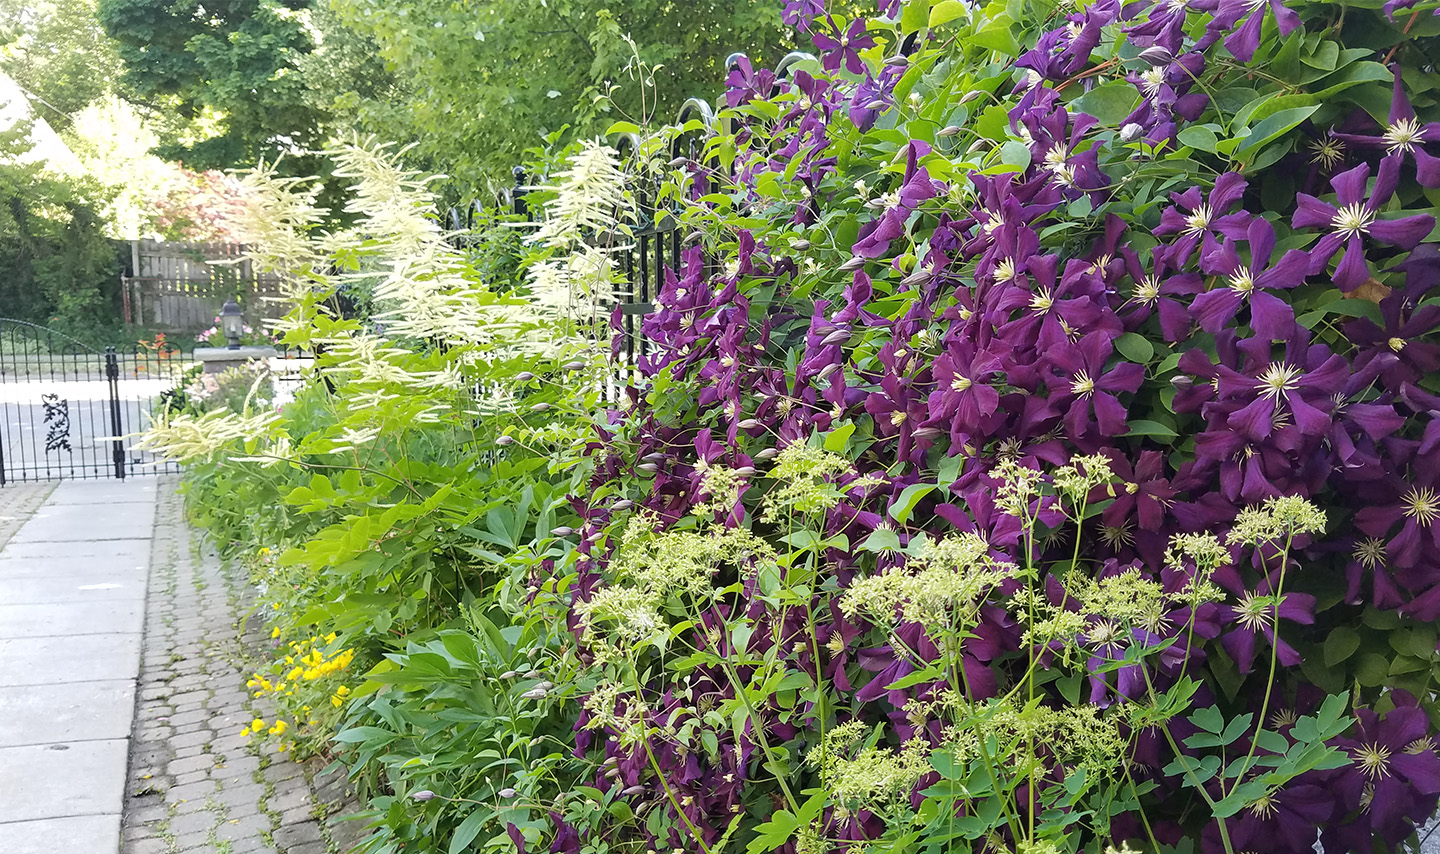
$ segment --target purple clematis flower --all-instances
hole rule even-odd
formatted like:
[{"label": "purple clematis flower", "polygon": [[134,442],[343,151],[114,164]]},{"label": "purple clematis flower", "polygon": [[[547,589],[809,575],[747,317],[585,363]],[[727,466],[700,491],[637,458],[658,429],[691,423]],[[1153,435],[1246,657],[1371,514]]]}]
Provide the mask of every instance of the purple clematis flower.
[{"label": "purple clematis flower", "polygon": [[905,224],[909,217],[922,202],[937,195],[937,188],[925,168],[916,165],[918,157],[930,152],[928,147],[924,142],[913,141],[907,146],[906,170],[900,187],[879,197],[875,202],[882,208],[880,216],[865,227],[853,249],[854,255],[864,258],[878,258],[884,255],[892,241],[905,233]]},{"label": "purple clematis flower", "polygon": [[1440,461],[1430,456],[1421,456],[1414,464],[1415,474],[1408,480],[1395,479],[1390,490],[1391,500],[1383,503],[1378,502],[1364,507],[1356,513],[1355,524],[1364,534],[1383,540],[1388,539],[1386,551],[1396,566],[1404,568],[1416,566],[1429,554],[1440,548],[1440,491]]},{"label": "purple clematis flower", "polygon": [[1371,277],[1365,257],[1364,237],[1407,250],[1414,249],[1434,227],[1436,221],[1430,215],[1419,214],[1392,220],[1378,219],[1377,212],[1394,194],[1398,185],[1399,158],[1387,157],[1382,160],[1374,185],[1367,198],[1366,189],[1370,171],[1370,164],[1363,164],[1330,179],[1337,197],[1334,206],[1305,193],[1297,194],[1298,207],[1292,221],[1294,228],[1320,228],[1328,230],[1310,251],[1312,259],[1311,274],[1322,273],[1337,250],[1344,251],[1334,275],[1335,285],[1345,292],[1353,291]]},{"label": "purple clematis flower", "polygon": [[1440,370],[1440,346],[1432,342],[1433,334],[1440,325],[1440,305],[1414,306],[1404,291],[1397,291],[1380,301],[1383,328],[1368,318],[1358,318],[1346,324],[1344,330],[1347,338],[1361,348],[1354,360],[1354,369],[1359,372],[1377,360],[1381,365],[1380,376],[1386,387],[1397,393],[1405,383],[1417,383],[1427,374]]},{"label": "purple clematis flower", "polygon": [[1330,823],[1322,827],[1322,844],[1327,852],[1370,850],[1377,840],[1383,840],[1390,850],[1397,850],[1404,838],[1412,834],[1415,821],[1422,821],[1433,813],[1440,790],[1440,758],[1436,754],[1427,717],[1411,695],[1403,691],[1392,691],[1390,695],[1396,706],[1382,718],[1371,709],[1356,709],[1357,727],[1335,744],[1350,757],[1350,765],[1335,771],[1329,788],[1339,798],[1342,815],[1354,813],[1353,820]]},{"label": "purple clematis flower", "polygon": [[774,73],[769,69],[763,68],[755,70],[749,58],[742,55],[726,77],[726,101],[728,106],[733,108],[749,101],[769,98],[773,91],[776,81]]},{"label": "purple clematis flower", "polygon": [[813,20],[825,13],[825,0],[786,0],[782,15],[782,21],[788,25],[796,28],[801,32],[809,32],[809,27]]},{"label": "purple clematis flower", "polygon": [[1136,331],[1153,315],[1158,314],[1161,332],[1167,341],[1174,342],[1182,341],[1191,333],[1192,321],[1188,307],[1175,297],[1196,295],[1204,290],[1204,281],[1198,273],[1180,273],[1172,261],[1173,247],[1156,247],[1151,254],[1151,265],[1148,272],[1136,251],[1127,246],[1119,249],[1130,280],[1134,283],[1129,297],[1119,309],[1127,331]]},{"label": "purple clematis flower", "polygon": [[1289,313],[1288,303],[1269,293],[1265,289],[1287,289],[1302,285],[1311,260],[1303,250],[1289,250],[1272,266],[1271,262],[1276,242],[1274,229],[1267,220],[1256,218],[1245,231],[1250,255],[1249,264],[1242,262],[1234,241],[1227,238],[1219,249],[1203,258],[1202,268],[1208,274],[1226,277],[1225,284],[1198,295],[1192,303],[1191,311],[1201,328],[1212,333],[1233,322],[1241,308],[1248,305],[1252,315],[1252,326],[1263,328],[1275,318]]},{"label": "purple clematis flower", "polygon": [[928,398],[929,417],[936,425],[948,425],[952,441],[957,444],[982,431],[982,424],[996,413],[1000,400],[999,392],[990,384],[1002,368],[1001,360],[989,351],[977,348],[970,340],[957,341],[935,359],[933,370],[936,386]]},{"label": "purple clematis flower", "polygon": [[1103,332],[1091,332],[1075,345],[1059,349],[1050,359],[1055,375],[1051,383],[1052,393],[1051,404],[1064,413],[1064,421],[1072,441],[1078,441],[1095,436],[1120,436],[1126,432],[1126,408],[1115,395],[1122,393],[1135,393],[1144,379],[1144,368],[1140,365],[1123,361],[1106,372],[1105,364],[1113,352],[1113,336]]},{"label": "purple clematis flower", "polygon": [[875,41],[867,32],[866,21],[862,16],[853,20],[843,30],[833,17],[827,15],[826,19],[829,25],[829,31],[818,30],[812,34],[812,42],[822,53],[822,65],[827,71],[836,72],[842,65],[852,74],[862,74],[865,70],[865,64],[858,51],[874,47]]},{"label": "purple clematis flower", "polygon": [[1222,32],[1230,31],[1243,19],[1243,23],[1224,38],[1224,46],[1241,62],[1249,63],[1259,46],[1261,30],[1267,7],[1274,13],[1280,36],[1286,36],[1301,24],[1299,14],[1284,5],[1280,0],[1220,0],[1215,16],[1208,26],[1208,35],[1212,38]]},{"label": "purple clematis flower", "polygon": [[1315,597],[1309,594],[1294,592],[1284,592],[1277,603],[1274,599],[1272,586],[1269,579],[1263,579],[1254,592],[1240,591],[1238,604],[1220,606],[1220,618],[1230,626],[1220,637],[1221,644],[1244,675],[1254,671],[1257,646],[1261,636],[1274,648],[1278,662],[1287,667],[1297,666],[1301,660],[1299,652],[1278,635],[1278,619],[1307,626],[1314,623]]},{"label": "purple clematis flower", "polygon": [[1430,154],[1426,149],[1427,144],[1440,149],[1440,122],[1420,123],[1405,92],[1399,66],[1393,68],[1394,79],[1391,105],[1386,125],[1380,136],[1338,133],[1334,136],[1360,147],[1384,147],[1387,157],[1409,158],[1415,160],[1417,180],[1423,187],[1440,189],[1440,156]]},{"label": "purple clematis flower", "polygon": [[[1265,794],[1227,822],[1227,830],[1234,850],[1264,851],[1268,854],[1312,854],[1315,850],[1316,827],[1324,826],[1336,808],[1334,798],[1318,778],[1310,783],[1293,782],[1278,790]],[[1217,824],[1211,822],[1203,832],[1202,851],[1206,854],[1218,854],[1225,850]]]},{"label": "purple clematis flower", "polygon": [[1172,245],[1173,265],[1183,270],[1198,245],[1203,257],[1218,250],[1217,234],[1239,240],[1245,237],[1252,215],[1245,211],[1231,212],[1231,208],[1243,198],[1248,183],[1240,173],[1228,172],[1219,175],[1207,198],[1197,186],[1180,193],[1170,193],[1174,206],[1162,211],[1160,225],[1154,230],[1156,235],[1175,234],[1181,235]]}]

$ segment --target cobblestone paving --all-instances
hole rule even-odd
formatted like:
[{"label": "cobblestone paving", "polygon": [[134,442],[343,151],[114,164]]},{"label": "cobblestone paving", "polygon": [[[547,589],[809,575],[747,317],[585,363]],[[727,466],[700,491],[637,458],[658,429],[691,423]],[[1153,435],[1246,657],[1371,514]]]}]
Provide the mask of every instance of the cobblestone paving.
[{"label": "cobblestone paving", "polygon": [[12,483],[0,488],[0,546],[4,545],[35,512],[55,488],[56,481],[33,483]]},{"label": "cobblestone paving", "polygon": [[258,624],[241,633],[245,585],[239,571],[223,566],[211,545],[184,523],[180,497],[161,485],[147,606],[147,617],[122,831],[124,854],[254,854],[344,854],[361,835],[361,823],[333,820],[354,808],[346,800],[343,772],[323,774],[323,761],[294,762],[272,744],[252,744],[239,732],[253,717],[272,717],[274,712],[250,697],[245,688],[247,651],[261,648]]}]

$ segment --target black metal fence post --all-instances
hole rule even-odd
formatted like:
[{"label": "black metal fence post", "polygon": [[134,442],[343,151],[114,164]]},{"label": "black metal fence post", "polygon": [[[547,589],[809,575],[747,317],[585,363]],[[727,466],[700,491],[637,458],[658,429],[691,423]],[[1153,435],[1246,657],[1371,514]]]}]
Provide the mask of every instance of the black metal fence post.
[{"label": "black metal fence post", "polygon": [[106,347],[105,357],[106,375],[109,386],[109,400],[110,404],[112,453],[115,478],[124,480],[125,476],[125,453],[121,436],[123,431],[120,405],[118,381],[120,373],[118,357],[115,346]]},{"label": "black metal fence post", "polygon": [[511,194],[512,198],[512,210],[514,214],[521,216],[527,216],[529,211],[525,197],[529,191],[523,186],[526,178],[526,172],[523,166],[515,166],[512,170],[514,181],[514,187]]}]

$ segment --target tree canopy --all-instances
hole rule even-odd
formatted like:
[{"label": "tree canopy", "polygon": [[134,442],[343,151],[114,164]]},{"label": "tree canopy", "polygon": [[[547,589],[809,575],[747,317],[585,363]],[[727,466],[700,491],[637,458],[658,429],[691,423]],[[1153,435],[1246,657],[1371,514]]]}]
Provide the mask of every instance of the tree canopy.
[{"label": "tree canopy", "polygon": [[174,112],[193,123],[188,133],[178,134],[159,148],[162,154],[201,169],[245,165],[284,151],[316,147],[324,141],[324,113],[316,105],[297,63],[316,48],[316,38],[309,24],[309,0],[228,0],[213,5],[192,0],[97,0],[98,21],[115,41],[125,66],[122,82],[126,96],[155,108]]},{"label": "tree canopy", "polygon": [[[372,39],[402,85],[385,103],[357,102],[351,112],[359,129],[384,138],[416,144],[410,159],[449,176],[454,196],[477,192],[489,182],[505,181],[525,150],[568,126],[572,135],[594,134],[616,120],[652,114],[670,119],[686,97],[715,92],[725,76],[724,57],[737,50],[767,56],[790,44],[780,0],[486,0],[464,3],[448,0],[330,0],[330,8],[343,26]],[[636,56],[657,69],[651,81],[634,79]]]}]

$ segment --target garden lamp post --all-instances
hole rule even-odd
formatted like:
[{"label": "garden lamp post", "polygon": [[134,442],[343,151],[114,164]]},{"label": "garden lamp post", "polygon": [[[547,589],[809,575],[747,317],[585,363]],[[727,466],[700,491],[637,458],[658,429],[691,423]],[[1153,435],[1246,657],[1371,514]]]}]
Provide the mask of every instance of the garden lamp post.
[{"label": "garden lamp post", "polygon": [[220,313],[221,328],[227,342],[227,349],[236,350],[240,349],[240,344],[243,328],[243,314],[241,309],[234,299],[230,298],[226,301]]}]

